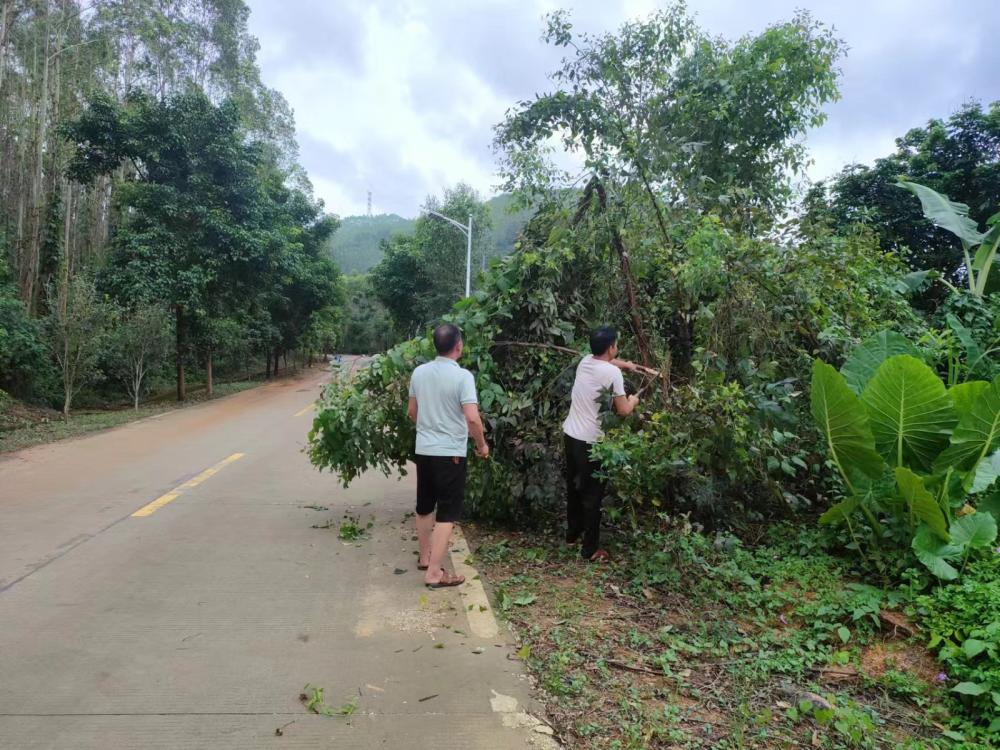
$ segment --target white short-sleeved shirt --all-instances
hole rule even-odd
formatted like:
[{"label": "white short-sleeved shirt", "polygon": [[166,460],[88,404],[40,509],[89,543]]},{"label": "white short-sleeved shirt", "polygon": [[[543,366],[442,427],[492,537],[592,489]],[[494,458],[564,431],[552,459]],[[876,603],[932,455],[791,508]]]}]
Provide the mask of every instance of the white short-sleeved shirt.
[{"label": "white short-sleeved shirt", "polygon": [[478,403],[474,378],[471,372],[460,367],[455,360],[439,356],[433,361],[417,366],[411,377],[409,395],[417,400],[416,451],[417,455],[434,456],[465,457],[468,451],[468,427],[462,405]]},{"label": "white short-sleeved shirt", "polygon": [[563,424],[564,433],[578,440],[590,443],[598,441],[603,435],[599,419],[599,401],[602,391],[608,391],[615,397],[625,395],[623,375],[620,369],[609,362],[595,358],[588,353],[580,362],[576,371],[569,414]]}]

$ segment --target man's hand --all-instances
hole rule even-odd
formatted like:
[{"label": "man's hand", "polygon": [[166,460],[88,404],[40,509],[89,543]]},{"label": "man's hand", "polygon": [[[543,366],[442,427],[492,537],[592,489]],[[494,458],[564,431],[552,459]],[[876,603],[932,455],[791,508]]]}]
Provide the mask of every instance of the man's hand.
[{"label": "man's hand", "polygon": [[488,445],[485,441],[480,445],[476,445],[475,452],[478,457],[484,459],[488,459],[490,454],[490,450]]},{"label": "man's hand", "polygon": [[614,409],[617,414],[622,417],[626,417],[632,413],[638,404],[639,400],[638,396],[633,394],[629,396],[616,396],[613,401]]}]

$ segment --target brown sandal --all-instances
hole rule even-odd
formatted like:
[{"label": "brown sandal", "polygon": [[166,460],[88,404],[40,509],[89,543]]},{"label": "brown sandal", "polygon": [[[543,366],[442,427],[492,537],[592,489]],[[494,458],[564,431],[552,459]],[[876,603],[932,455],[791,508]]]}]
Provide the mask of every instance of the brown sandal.
[{"label": "brown sandal", "polygon": [[610,560],[610,556],[608,552],[602,549],[597,549],[589,558],[589,562],[605,562]]},{"label": "brown sandal", "polygon": [[426,587],[434,589],[441,588],[458,586],[465,582],[465,577],[460,575],[453,575],[445,571],[440,581],[433,583],[425,583]]}]

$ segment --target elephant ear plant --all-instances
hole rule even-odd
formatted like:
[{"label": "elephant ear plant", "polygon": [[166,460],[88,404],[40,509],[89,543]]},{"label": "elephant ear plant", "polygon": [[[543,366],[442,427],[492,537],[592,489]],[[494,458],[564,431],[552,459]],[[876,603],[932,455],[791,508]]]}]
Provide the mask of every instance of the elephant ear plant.
[{"label": "elephant ear plant", "polygon": [[920,561],[937,577],[953,581],[974,551],[991,547],[998,536],[995,514],[1000,510],[1000,376],[991,382],[973,381],[947,388],[935,372],[917,356],[918,352],[900,333],[883,332],[861,344],[851,355],[840,372],[818,359],[813,364],[811,412],[828,445],[831,461],[842,477],[848,495],[822,515],[820,523],[845,523],[858,546],[854,523],[861,516],[871,526],[874,544],[880,547],[887,543],[908,544]]},{"label": "elephant ear plant", "polygon": [[965,274],[969,289],[974,295],[981,297],[996,286],[997,273],[993,274],[994,283],[990,284],[990,273],[996,263],[1000,262],[1000,213],[995,214],[988,219],[989,230],[981,234],[975,221],[969,217],[969,207],[965,204],[954,201],[926,186],[900,178],[896,185],[913,193],[920,200],[924,216],[935,225],[950,232],[961,241],[965,264]]}]

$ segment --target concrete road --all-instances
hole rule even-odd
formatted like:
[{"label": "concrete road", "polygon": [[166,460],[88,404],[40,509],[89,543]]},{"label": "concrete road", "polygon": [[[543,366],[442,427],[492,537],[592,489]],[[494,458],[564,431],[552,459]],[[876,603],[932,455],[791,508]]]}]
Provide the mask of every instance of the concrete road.
[{"label": "concrete road", "polygon": [[[118,748],[308,748],[495,749],[555,746],[532,716],[528,687],[505,631],[497,628],[477,580],[459,590],[426,591],[416,570],[408,514],[412,505],[412,481],[370,477],[343,491],[333,476],[316,472],[302,453],[313,402],[328,374],[318,371],[82,439],[34,448],[0,458],[0,749],[65,748],[74,750]],[[356,543],[339,540],[337,532],[345,513],[372,529]],[[307,683],[320,689],[331,716],[310,713],[299,697]],[[459,539],[451,557],[463,569],[467,555]]]}]

